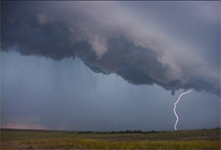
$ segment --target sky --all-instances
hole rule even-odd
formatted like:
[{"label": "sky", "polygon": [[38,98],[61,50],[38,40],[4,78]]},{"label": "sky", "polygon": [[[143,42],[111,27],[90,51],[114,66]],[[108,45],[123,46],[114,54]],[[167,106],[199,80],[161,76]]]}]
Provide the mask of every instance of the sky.
[{"label": "sky", "polygon": [[173,112],[173,104],[181,93],[189,89],[194,90],[183,97],[177,107],[177,112],[180,118],[177,126],[178,130],[220,127],[220,2],[216,1],[210,2],[191,1],[181,2],[170,1],[160,2],[142,1],[138,2],[128,1],[91,1],[77,1],[33,2],[2,2],[1,69],[1,127],[9,128],[64,130],[87,131],[108,131],[131,130],[155,131],[173,130],[176,118]]}]

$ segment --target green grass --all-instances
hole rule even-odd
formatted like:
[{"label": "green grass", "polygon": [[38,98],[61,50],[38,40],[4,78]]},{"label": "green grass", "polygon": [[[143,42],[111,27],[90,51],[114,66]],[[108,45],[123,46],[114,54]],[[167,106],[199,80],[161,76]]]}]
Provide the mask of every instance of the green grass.
[{"label": "green grass", "polygon": [[57,131],[38,131],[16,130],[7,130],[1,129],[1,148],[4,149],[158,149],[156,150],[165,149],[220,149],[220,143],[221,145],[220,136],[220,129],[211,129],[183,131],[157,132],[155,133],[130,133],[126,134],[122,133],[82,133],[80,134],[75,132]]}]

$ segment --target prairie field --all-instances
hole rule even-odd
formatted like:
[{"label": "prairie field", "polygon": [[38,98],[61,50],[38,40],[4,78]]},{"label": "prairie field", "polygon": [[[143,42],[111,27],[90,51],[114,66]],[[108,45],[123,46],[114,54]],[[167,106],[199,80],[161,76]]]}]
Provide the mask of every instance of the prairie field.
[{"label": "prairie field", "polygon": [[178,131],[158,131],[160,132],[152,131],[148,132],[136,131],[110,132],[85,132],[63,131],[56,131],[34,130],[7,129],[1,129],[1,150],[9,149],[13,150],[18,149],[22,149],[26,150],[31,149],[42,150],[57,149],[61,150],[68,149],[157,149],[155,150],[172,149],[176,150],[179,149],[196,149],[194,150],[203,149],[215,149],[219,150],[221,148],[220,131],[221,131],[218,127],[217,129],[188,130]]}]

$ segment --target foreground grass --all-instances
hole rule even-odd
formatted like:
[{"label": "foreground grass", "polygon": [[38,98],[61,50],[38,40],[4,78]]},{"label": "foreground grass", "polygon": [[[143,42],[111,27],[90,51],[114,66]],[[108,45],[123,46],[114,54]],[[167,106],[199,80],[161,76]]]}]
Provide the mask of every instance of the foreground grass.
[{"label": "foreground grass", "polygon": [[101,133],[81,134],[74,132],[60,132],[44,131],[6,130],[2,130],[1,139],[1,149],[159,149],[157,150],[164,149],[220,149],[220,143],[221,145],[220,136],[220,129],[212,129],[210,130],[201,130],[183,131],[173,132],[175,131],[168,132],[146,133],[133,133],[129,134],[109,133]]},{"label": "foreground grass", "polygon": [[79,139],[71,140],[65,139],[67,140],[40,140],[28,141],[24,141],[20,143],[24,146],[27,145],[27,148],[40,149],[92,149],[220,149],[220,142],[218,141],[202,141],[204,140],[198,141],[139,141],[132,141],[128,142],[122,141],[105,141],[99,140]]}]

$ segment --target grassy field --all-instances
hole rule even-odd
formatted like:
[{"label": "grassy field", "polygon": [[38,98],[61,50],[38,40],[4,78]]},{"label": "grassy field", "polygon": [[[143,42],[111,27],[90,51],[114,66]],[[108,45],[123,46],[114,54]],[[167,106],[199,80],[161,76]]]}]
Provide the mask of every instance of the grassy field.
[{"label": "grassy field", "polygon": [[173,150],[182,149],[215,149],[219,150],[221,147],[220,133],[221,129],[209,129],[197,130],[179,131],[157,132],[126,132],[122,133],[118,132],[113,133],[109,132],[94,132],[90,133],[86,132],[57,131],[50,131],[28,130],[17,130],[1,129],[1,149],[40,149],[61,149],[112,149],[155,149],[159,150],[168,149],[175,149]]}]

